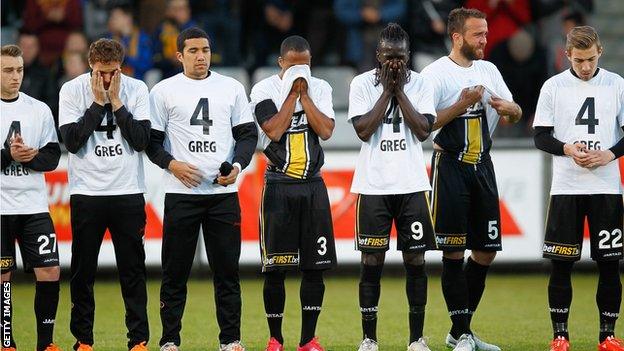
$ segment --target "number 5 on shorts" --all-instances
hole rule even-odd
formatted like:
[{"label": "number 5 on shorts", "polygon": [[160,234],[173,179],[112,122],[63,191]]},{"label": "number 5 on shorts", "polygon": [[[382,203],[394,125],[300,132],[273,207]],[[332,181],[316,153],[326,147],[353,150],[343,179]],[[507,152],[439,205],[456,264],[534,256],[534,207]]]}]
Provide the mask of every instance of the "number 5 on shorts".
[{"label": "number 5 on shorts", "polygon": [[497,220],[493,220],[488,222],[488,237],[492,240],[494,240],[498,238],[499,234],[499,230],[497,226]]}]

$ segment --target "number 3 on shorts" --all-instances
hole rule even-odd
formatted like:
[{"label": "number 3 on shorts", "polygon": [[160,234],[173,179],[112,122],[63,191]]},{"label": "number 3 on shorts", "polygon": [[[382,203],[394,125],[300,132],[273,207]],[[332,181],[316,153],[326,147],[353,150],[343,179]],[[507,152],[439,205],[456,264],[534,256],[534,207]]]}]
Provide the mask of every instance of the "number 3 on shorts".
[{"label": "number 3 on shorts", "polygon": [[318,254],[322,256],[326,254],[327,250],[327,241],[326,237],[322,236],[318,238],[317,242],[320,246],[321,247],[317,250]]},{"label": "number 3 on shorts", "polygon": [[488,237],[492,240],[494,240],[498,238],[499,234],[499,230],[497,226],[497,220],[492,220],[488,222]]},{"label": "number 3 on shorts", "polygon": [[39,254],[42,255],[49,254],[52,252],[56,252],[57,248],[56,235],[55,233],[51,233],[47,235],[44,234],[39,236],[36,242],[40,244],[39,249]]}]

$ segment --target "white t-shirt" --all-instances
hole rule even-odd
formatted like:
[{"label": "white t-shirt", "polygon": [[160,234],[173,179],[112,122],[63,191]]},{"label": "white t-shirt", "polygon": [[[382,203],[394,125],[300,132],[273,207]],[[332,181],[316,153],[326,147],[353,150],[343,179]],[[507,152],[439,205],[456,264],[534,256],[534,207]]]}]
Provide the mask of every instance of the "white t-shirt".
[{"label": "white t-shirt", "polygon": [[[563,142],[572,144],[578,142],[586,144],[588,149],[608,149],[617,143],[623,134],[621,128],[624,124],[624,79],[618,75],[601,68],[596,75],[588,81],[581,80],[567,70],[552,77],[544,83],[539,96],[533,127],[554,127],[553,137]],[[621,194],[621,183],[618,162],[611,162],[604,166],[591,169],[584,168],[576,165],[571,157],[553,155],[553,175],[551,195],[570,194]]]},{"label": "white t-shirt", "polygon": [[189,189],[175,177],[168,169],[165,173],[165,192],[185,194],[219,194],[237,192],[237,184],[232,184],[225,187],[212,182],[218,175],[220,166],[224,161],[233,162],[235,141],[232,132],[232,128],[241,124],[253,122],[253,117],[250,111],[246,94],[243,85],[234,79],[212,71],[207,78],[200,80],[192,79],[180,73],[155,85],[150,93],[150,103],[152,115],[152,128],[166,133],[164,148],[177,160],[192,164],[199,168],[203,178],[199,186]]},{"label": "white t-shirt", "polygon": [[[0,136],[4,138],[3,148],[9,148],[9,141],[17,132],[21,135],[26,146],[39,149],[50,143],[58,143],[54,121],[50,108],[44,103],[20,92],[17,100],[13,102],[0,102],[1,114]],[[1,190],[0,214],[30,214],[48,212],[48,205],[47,190],[43,172],[37,172],[25,167],[20,162],[12,161],[10,165],[2,171],[0,184]]]},{"label": "white t-shirt", "polygon": [[[421,143],[404,122],[402,112],[399,106],[389,103],[386,118],[367,142],[363,142],[356,165],[351,192],[370,195],[403,194],[431,190],[424,159]],[[371,110],[383,92],[382,84],[374,85],[375,79],[375,69],[355,76],[350,85],[348,117],[350,123],[353,117],[364,115]],[[433,104],[433,90],[428,81],[421,75],[412,70],[410,80],[404,85],[404,91],[418,113],[436,115],[435,108]],[[398,109],[400,123],[392,124],[394,108]]]},{"label": "white t-shirt", "polygon": [[[145,192],[145,186],[142,154],[134,150],[122,136],[113,114],[114,129],[112,134],[106,130],[108,116],[103,117],[101,131],[94,131],[84,146],[75,154],[69,153],[68,162],[68,169],[70,194],[78,194],[96,196],[134,194]],[[76,122],[82,117],[93,102],[90,73],[85,73],[72,80],[65,83],[62,87],[59,94],[59,126]],[[149,120],[150,112],[147,86],[141,81],[121,74],[120,98],[126,108],[135,120]]]},{"label": "white t-shirt", "polygon": [[490,62],[476,59],[470,67],[463,67],[455,63],[447,56],[443,56],[423,69],[422,74],[434,85],[434,103],[436,110],[443,110],[457,102],[463,89],[480,85],[486,88],[481,101],[468,108],[465,114],[457,117],[443,127],[434,132],[434,142],[461,161],[469,163],[480,163],[483,155],[487,155],[491,146],[491,136],[495,129],[499,119],[498,113],[488,103],[492,95],[512,102],[513,97],[496,66]]},{"label": "white t-shirt", "polygon": [[[308,123],[307,117],[303,108],[298,101],[294,110],[291,125],[284,133],[284,139],[273,143],[263,130],[259,127],[259,141],[265,153],[272,163],[288,176],[300,179],[304,179],[317,174],[322,166],[324,158],[322,148],[315,133]],[[279,112],[295,78],[291,77],[286,83],[277,75],[273,75],[255,84],[252,89],[251,96],[250,108],[255,114],[256,105],[266,100],[271,100]],[[324,80],[309,76],[305,78],[309,80],[308,87],[309,94],[315,106],[330,119],[335,119],[332,100],[332,87]],[[257,122],[260,126],[264,121],[261,116],[255,115]]]}]

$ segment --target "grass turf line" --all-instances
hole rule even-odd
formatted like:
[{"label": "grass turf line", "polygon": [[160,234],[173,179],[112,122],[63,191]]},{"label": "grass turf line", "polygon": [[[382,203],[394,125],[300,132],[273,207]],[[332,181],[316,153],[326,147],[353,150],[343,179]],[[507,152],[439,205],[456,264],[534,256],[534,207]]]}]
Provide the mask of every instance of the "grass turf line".
[{"label": "grass turf line", "polygon": [[[547,277],[542,275],[490,275],[488,279],[485,293],[473,322],[473,331],[485,340],[498,344],[505,351],[530,351],[547,350],[551,332],[547,303]],[[339,278],[327,278],[324,304],[317,330],[322,345],[329,351],[355,351],[361,338],[360,315],[358,309],[358,278]],[[211,280],[191,280],[188,289],[189,293],[183,322],[181,350],[218,350],[217,329]],[[378,337],[381,350],[405,350],[408,336],[408,322],[404,280],[399,277],[383,277],[378,326]],[[96,281],[95,351],[125,350],[126,342],[123,304],[118,283],[114,281]],[[569,323],[573,350],[596,350],[598,328],[598,312],[595,304],[596,276],[580,274],[573,276],[574,295]],[[243,304],[242,339],[249,351],[264,350],[268,335],[262,300],[262,282],[259,278],[242,280]],[[33,309],[34,284],[21,283],[13,285],[13,293],[15,337],[19,350],[33,350],[36,345],[36,330]],[[443,342],[450,325],[441,291],[439,276],[430,277],[425,332],[432,350],[446,350]],[[286,350],[295,350],[299,339],[300,327],[299,278],[293,275],[286,282],[287,298],[283,324]],[[69,287],[66,282],[61,285],[61,295],[55,330],[55,340],[63,350],[70,350],[74,340],[69,331]],[[149,313],[151,340],[148,346],[157,351],[161,328],[158,307],[159,281],[151,279],[148,283]]]}]

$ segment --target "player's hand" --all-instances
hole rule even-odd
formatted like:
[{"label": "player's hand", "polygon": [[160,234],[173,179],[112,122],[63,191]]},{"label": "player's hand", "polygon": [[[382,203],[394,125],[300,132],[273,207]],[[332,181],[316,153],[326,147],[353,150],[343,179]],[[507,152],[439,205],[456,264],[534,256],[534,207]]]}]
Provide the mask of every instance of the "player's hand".
[{"label": "player's hand", "polygon": [[174,176],[180,180],[187,188],[191,188],[199,186],[203,178],[198,168],[192,164],[188,163],[182,161],[172,160],[169,165],[168,169],[172,172]]},{"label": "player's hand", "polygon": [[217,179],[218,184],[225,186],[235,183],[236,179],[240,172],[237,166],[234,166],[231,171],[228,175],[220,175]]},{"label": "player's hand", "polygon": [[10,139],[10,149],[11,157],[16,161],[22,163],[31,161],[38,153],[38,149],[35,149],[24,145],[23,140],[20,134],[16,134],[15,137]]},{"label": "player's hand", "polygon": [[308,96],[308,84],[306,80],[302,78],[298,78],[297,80],[299,81],[300,80],[299,88],[299,92],[300,96]]},{"label": "player's hand", "polygon": [[107,92],[104,88],[103,79],[101,76],[99,71],[93,70],[91,78],[91,88],[94,102],[99,105],[104,106],[106,101],[106,96]]},{"label": "player's hand", "polygon": [[615,159],[615,156],[613,152],[609,150],[589,150],[585,152],[589,155],[585,162],[585,168],[594,168],[604,166],[606,165]]},{"label": "player's hand", "polygon": [[407,65],[401,60],[397,60],[394,66],[396,69],[394,77],[394,91],[395,95],[404,90],[404,85],[405,85],[407,81]]},{"label": "player's hand", "polygon": [[379,76],[379,80],[382,85],[384,93],[385,92],[392,93],[393,91],[393,87],[391,67],[391,63],[390,61],[386,61],[382,65],[380,69]]},{"label": "player's hand", "polygon": [[[509,123],[514,123],[518,122],[521,116],[518,115],[517,107],[515,103],[496,97],[492,96],[489,102],[490,105],[497,111],[498,115],[506,119]],[[511,116],[518,116],[512,119]]]},{"label": "player's hand", "polygon": [[107,94],[108,98],[111,103],[113,111],[116,111],[124,105],[119,96],[121,81],[121,70],[116,70],[113,74],[111,78],[111,82],[108,89]]},{"label": "player's hand", "polygon": [[472,106],[478,102],[482,99],[485,88],[480,85],[476,87],[470,87],[464,88],[461,92],[460,97],[458,101],[463,109],[467,109]]},{"label": "player's hand", "polygon": [[585,167],[585,163],[586,163],[589,156],[586,152],[586,146],[580,143],[570,144],[566,143],[564,146],[564,154],[567,156],[572,157],[575,163],[581,167]]},{"label": "player's hand", "polygon": [[301,85],[301,81],[305,79],[302,78],[297,78],[293,83],[289,95],[292,96],[297,97],[297,99],[300,95]]}]

